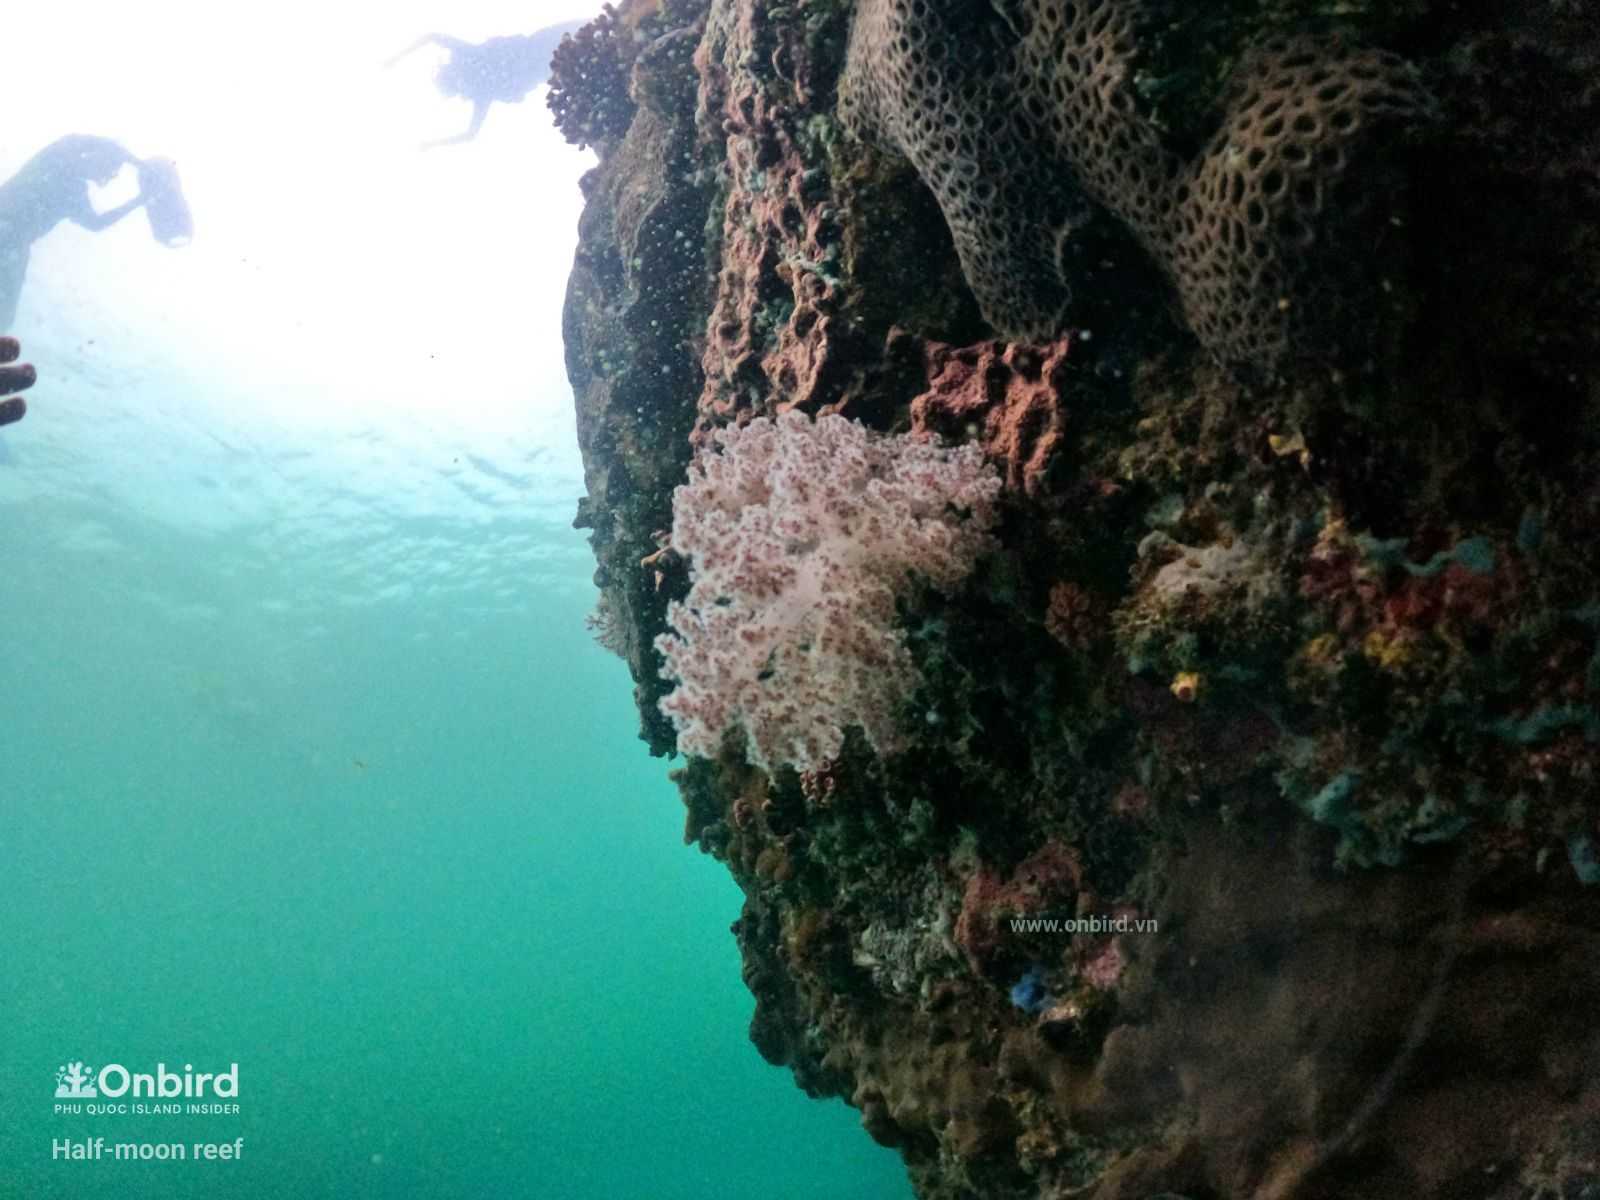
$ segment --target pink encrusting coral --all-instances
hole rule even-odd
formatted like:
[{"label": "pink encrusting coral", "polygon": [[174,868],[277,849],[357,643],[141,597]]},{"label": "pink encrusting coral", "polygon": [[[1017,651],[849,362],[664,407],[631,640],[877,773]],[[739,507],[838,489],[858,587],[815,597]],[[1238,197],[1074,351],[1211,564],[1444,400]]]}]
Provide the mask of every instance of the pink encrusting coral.
[{"label": "pink encrusting coral", "polygon": [[810,771],[839,754],[847,727],[859,726],[877,753],[890,755],[903,745],[898,715],[921,681],[896,620],[896,604],[920,579],[946,593],[955,588],[990,547],[1000,481],[977,446],[945,447],[933,439],[881,435],[840,416],[809,417],[794,411],[715,433],[720,452],[706,449],[691,466],[691,481],[674,491],[672,549],[690,560],[692,585],[685,600],[668,608],[672,632],[658,637],[663,677],[679,685],[660,705],[678,728],[678,748],[687,753],[716,758],[730,729],[743,731],[747,759],[770,772],[785,764]]}]

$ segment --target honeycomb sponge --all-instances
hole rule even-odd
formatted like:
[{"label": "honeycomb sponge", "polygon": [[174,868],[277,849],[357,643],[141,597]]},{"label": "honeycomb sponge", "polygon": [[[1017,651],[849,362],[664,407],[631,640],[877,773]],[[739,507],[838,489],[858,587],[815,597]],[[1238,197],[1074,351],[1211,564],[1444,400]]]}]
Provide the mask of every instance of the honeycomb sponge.
[{"label": "honeycomb sponge", "polygon": [[1414,69],[1396,56],[1327,38],[1270,40],[1245,56],[1225,93],[1219,132],[1191,162],[1167,149],[1158,128],[1141,114],[1134,84],[1138,44],[1135,0],[861,0],[840,88],[841,118],[853,132],[903,153],[934,192],[949,223],[968,280],[990,324],[1007,339],[1041,339],[1059,333],[1071,294],[1071,243],[1091,199],[1124,223],[1171,279],[1186,320],[1205,346],[1226,362],[1277,371],[1296,359],[1335,360],[1367,354],[1383,320],[1375,291],[1384,282],[1386,237],[1403,191],[1403,178],[1382,149],[1431,112],[1431,102]]},{"label": "honeycomb sponge", "polygon": [[965,276],[989,323],[1010,338],[1046,340],[1060,329],[1071,292],[1056,265],[1052,241],[1043,231],[1066,225],[1083,207],[1082,193],[1073,186],[1070,166],[1040,137],[1036,123],[1016,105],[1011,29],[986,0],[864,0],[857,11],[840,92],[839,119],[855,136],[903,153],[931,190],[948,224]]},{"label": "honeycomb sponge", "polygon": [[1412,66],[1393,55],[1321,38],[1267,42],[1244,64],[1228,97],[1227,120],[1179,187],[1169,256],[1187,321],[1202,341],[1233,362],[1275,363],[1321,346],[1334,358],[1359,358],[1382,334],[1384,285],[1401,265],[1391,245],[1405,184],[1402,175],[1383,151],[1405,127],[1431,112],[1431,100]]},{"label": "honeycomb sponge", "polygon": [[1025,14],[1023,36],[1016,55],[1015,100],[1032,118],[1040,132],[1074,168],[1086,192],[1130,227],[1149,248],[1163,244],[1171,220],[1174,184],[1182,164],[1163,148],[1157,128],[1138,115],[1132,68],[1137,52],[1133,5],[1105,0],[1034,0],[1018,11]]}]

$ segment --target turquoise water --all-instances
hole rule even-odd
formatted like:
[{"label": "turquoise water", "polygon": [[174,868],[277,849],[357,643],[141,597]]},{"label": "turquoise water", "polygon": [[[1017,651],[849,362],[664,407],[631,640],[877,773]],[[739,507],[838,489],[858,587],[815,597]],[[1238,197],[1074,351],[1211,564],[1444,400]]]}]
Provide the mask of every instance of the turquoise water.
[{"label": "turquoise water", "polygon": [[[750,1008],[727,927],[739,899],[719,868],[680,846],[681,812],[661,769],[634,740],[625,671],[581,636],[585,561],[574,534],[505,511],[480,532],[414,523],[318,550],[267,555],[258,538],[173,531],[139,519],[36,500],[4,532],[8,641],[0,665],[6,786],[0,821],[4,1044],[0,1051],[0,1193],[9,1196],[806,1197],[903,1195],[897,1163],[868,1144],[843,1106],[810,1103],[743,1041]],[[155,1062],[240,1066],[239,1116],[55,1117],[52,1071],[67,1058],[152,1070]],[[363,598],[349,557],[406,553],[408,540],[482,555],[476,577],[435,594]],[[52,1138],[246,1141],[239,1163],[52,1163]],[[261,611],[279,592],[328,611],[315,631]]]},{"label": "turquoise water", "polygon": [[[270,227],[236,196],[223,139],[173,126],[199,232],[185,252],[156,248],[135,218],[97,237],[64,227],[38,246],[16,330],[41,375],[27,419],[0,438],[0,1197],[463,1197],[901,1200],[910,1193],[896,1157],[872,1145],[843,1104],[811,1102],[746,1042],[751,1006],[729,929],[741,899],[721,867],[681,844],[682,810],[665,770],[638,742],[627,670],[586,636],[593,561],[569,522],[582,485],[556,331],[585,161],[542,128],[538,106],[500,114],[445,172],[416,154],[414,121],[457,121],[431,109],[424,68],[381,86],[425,91],[373,145],[352,154],[363,184],[280,198]],[[238,1070],[237,1114],[56,1112],[56,1069],[73,1061],[143,1072]],[[234,1144],[239,1160],[117,1162],[114,1144]],[[328,171],[341,130],[308,103],[302,150]],[[408,9],[371,37],[375,59],[430,23]],[[39,127],[0,141],[0,173],[63,129]],[[101,1161],[52,1158],[52,1143],[105,1143]],[[161,153],[155,133],[131,148]]]}]

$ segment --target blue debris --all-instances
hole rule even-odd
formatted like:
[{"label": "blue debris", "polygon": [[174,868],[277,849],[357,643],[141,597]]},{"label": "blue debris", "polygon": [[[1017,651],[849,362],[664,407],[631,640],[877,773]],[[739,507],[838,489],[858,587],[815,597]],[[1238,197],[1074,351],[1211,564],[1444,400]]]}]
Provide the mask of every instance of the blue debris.
[{"label": "blue debris", "polygon": [[1034,964],[1010,990],[1011,1001],[1018,1008],[1032,1014],[1042,1011],[1051,1001],[1044,981],[1045,969],[1041,964]]},{"label": "blue debris", "polygon": [[1567,845],[1569,860],[1580,882],[1586,885],[1600,884],[1600,861],[1590,837],[1580,835],[1569,838]]},{"label": "blue debris", "polygon": [[1494,572],[1496,559],[1493,543],[1485,537],[1475,537],[1460,542],[1447,557],[1467,570],[1477,574],[1488,574]]}]

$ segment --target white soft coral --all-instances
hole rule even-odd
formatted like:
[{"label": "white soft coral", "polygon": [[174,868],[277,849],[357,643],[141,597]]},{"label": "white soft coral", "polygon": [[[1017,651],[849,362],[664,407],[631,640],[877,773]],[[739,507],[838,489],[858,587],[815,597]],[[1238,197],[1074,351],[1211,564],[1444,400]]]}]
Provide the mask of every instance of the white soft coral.
[{"label": "white soft coral", "polygon": [[898,712],[921,682],[896,621],[896,601],[919,577],[946,593],[968,576],[977,558],[991,548],[999,479],[974,445],[950,448],[912,437],[878,435],[840,416],[812,419],[794,411],[717,433],[720,452],[702,453],[674,495],[673,549],[690,560],[692,585],[686,600],[668,608],[672,632],[658,637],[663,677],[679,685],[660,705],[677,726],[681,751],[715,758],[729,729],[743,730],[747,759],[771,772],[784,763],[807,771],[838,755],[846,727],[859,726],[878,753],[888,755],[902,746]]}]

